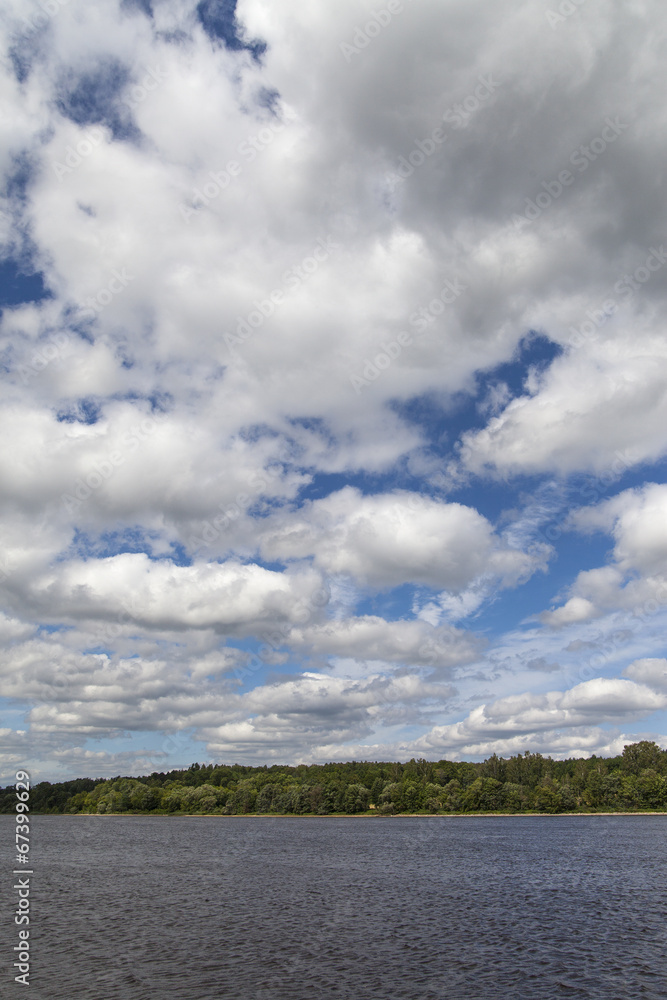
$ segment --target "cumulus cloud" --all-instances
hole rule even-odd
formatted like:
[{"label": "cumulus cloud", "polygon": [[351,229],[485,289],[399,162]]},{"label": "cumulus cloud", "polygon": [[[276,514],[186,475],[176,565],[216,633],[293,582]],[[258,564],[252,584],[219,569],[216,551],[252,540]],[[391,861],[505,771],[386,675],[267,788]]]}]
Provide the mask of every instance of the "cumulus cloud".
[{"label": "cumulus cloud", "polygon": [[408,581],[436,588],[461,590],[483,573],[490,573],[507,585],[529,575],[537,565],[528,554],[504,545],[494,534],[491,524],[474,509],[455,503],[443,503],[415,494],[399,491],[388,495],[364,496],[351,486],[322,499],[305,504],[294,514],[286,513],[270,520],[262,535],[261,551],[264,558],[285,560],[312,557],[315,565],[330,574],[348,575],[361,582],[378,587],[392,587]]},{"label": "cumulus cloud", "polygon": [[[476,622],[491,650],[529,617],[530,653],[497,673],[504,678],[533,660],[535,684],[566,647],[615,613],[663,607],[667,518],[659,463],[667,452],[667,358],[662,326],[667,286],[661,215],[665,133],[661,39],[667,14],[656,0],[631,8],[584,5],[552,31],[544,8],[526,0],[431,0],[405,5],[365,47],[354,42],[371,9],[355,0],[326,5],[240,0],[209,18],[197,0],[168,0],[147,6],[107,0],[87,5],[62,4],[54,16],[8,0],[0,27],[0,245],[9,280],[0,318],[0,633],[11,705],[26,704],[35,753],[64,753],[57,768],[114,767],[84,741],[123,728],[204,733],[215,753],[332,755],[354,747],[417,748],[409,726],[438,728],[448,694],[428,696],[425,678],[478,667],[483,638],[447,623]],[[616,475],[657,480],[572,515],[572,528],[610,533],[614,547],[608,564],[557,561],[551,538],[537,539],[545,501],[561,514],[576,476],[585,472],[608,486]],[[469,721],[450,745],[481,753],[497,739],[565,747],[548,713],[567,719],[578,749],[606,746],[577,685],[572,706],[553,699],[514,709],[518,729],[475,733]],[[247,657],[263,642],[264,658],[241,692],[229,681],[232,639]],[[537,570],[558,572],[559,605],[534,618],[545,603]],[[630,653],[640,663],[665,651],[648,628]],[[630,673],[615,691],[634,696],[653,687]],[[269,679],[268,666],[282,666],[291,680]],[[210,713],[193,688],[201,680]]]},{"label": "cumulus cloud", "polygon": [[559,626],[594,617],[621,609],[633,613],[634,617],[641,618],[654,614],[667,605],[667,579],[665,575],[667,552],[667,487],[661,484],[649,483],[640,488],[627,490],[604,502],[574,511],[570,518],[571,525],[582,533],[600,530],[612,535],[615,542],[610,563],[606,566],[580,572],[570,589],[573,595],[562,607],[543,613],[540,618],[546,625]]},{"label": "cumulus cloud", "polygon": [[617,723],[630,721],[667,706],[667,697],[646,684],[624,679],[597,678],[576,685],[566,692],[554,691],[543,694],[526,693],[510,696],[476,708],[461,722],[434,727],[419,744],[432,750],[439,748],[477,755],[480,751],[472,748],[494,744],[498,741],[507,746],[534,746],[539,733],[555,733],[565,729],[576,746],[580,741],[580,728],[596,727],[603,723]]},{"label": "cumulus cloud", "polygon": [[595,607],[589,600],[579,597],[573,597],[568,600],[565,605],[550,612],[543,612],[540,619],[546,624],[556,627],[588,620],[595,614]]},{"label": "cumulus cloud", "polygon": [[328,599],[315,572],[276,573],[259,566],[231,562],[223,564],[211,563],[176,566],[170,561],[151,561],[145,553],[126,553],[102,560],[70,561],[32,582],[25,596],[39,615],[70,619],[89,619],[133,623],[148,628],[213,628],[222,632],[255,628],[263,622],[307,620],[317,614]]},{"label": "cumulus cloud", "polygon": [[622,328],[620,319],[593,339],[569,348],[566,354],[555,360],[546,374],[531,387],[531,391],[512,400],[498,416],[492,418],[484,429],[464,436],[463,458],[466,468],[478,472],[486,469],[500,474],[550,472],[565,474],[580,471],[599,472],[661,458],[667,452],[667,393],[665,386],[667,375],[667,348],[663,336],[652,330],[634,329],[631,339],[626,330],[631,321],[628,316]]},{"label": "cumulus cloud", "polygon": [[445,748],[425,740],[412,746],[406,745],[400,748],[405,756],[409,749],[414,753],[432,754],[436,752],[445,753],[453,759],[466,760],[472,758],[484,759],[494,754],[506,757],[526,753],[540,753],[560,759],[593,756],[610,757],[622,754],[624,745],[637,741],[639,737],[634,734],[619,734],[617,729],[610,730],[599,727],[576,727],[569,731],[547,730],[539,732],[528,732],[516,736],[477,740],[464,745]]},{"label": "cumulus cloud", "polygon": [[192,656],[189,661],[170,663],[157,657],[112,657],[105,653],[83,653],[69,648],[57,637],[41,637],[16,644],[4,653],[2,671],[4,696],[18,703],[34,704],[28,716],[33,731],[53,734],[63,730],[77,735],[88,734],[107,735],[133,729],[151,730],[165,728],[171,731],[182,727],[183,720],[216,704],[221,707],[231,686],[230,677],[247,659],[240,650],[220,649],[201,656]]},{"label": "cumulus cloud", "polygon": [[[59,300],[80,309],[106,289],[116,269],[133,277],[95,313],[96,351],[108,345],[108,363],[82,374],[79,392],[105,394],[134,383],[145,391],[151,385],[167,390],[181,388],[184,366],[212,359],[226,370],[215,396],[236,403],[236,421],[257,421],[322,414],[336,437],[350,436],[340,460],[373,462],[373,451],[389,462],[412,443],[397,423],[393,446],[375,422],[387,399],[465,385],[477,366],[481,345],[488,365],[509,358],[522,332],[546,321],[557,338],[597,303],[596,296],[630,265],[632,247],[659,241],[658,227],[640,208],[650,196],[650,163],[660,156],[647,139],[663,114],[650,89],[634,95],[630,105],[620,70],[640,38],[647,60],[652,51],[635,23],[579,13],[576,38],[549,30],[541,10],[506,3],[486,9],[483,20],[460,4],[413,6],[347,65],[339,47],[357,28],[361,11],[353,2],[307,20],[288,4],[275,17],[260,3],[239,4],[239,19],[269,44],[263,61],[210,44],[191,4],[161,6],[153,21],[108,1],[80,20],[63,8],[41,37],[42,51],[22,83],[34,115],[22,127],[37,165],[26,210]],[[512,220],[557,168],[602,131],[610,114],[623,122],[619,136],[587,169],[572,169],[577,185],[524,227]],[[385,179],[449,111],[448,141],[402,186],[392,209]],[[349,379],[407,324],[416,338],[364,397],[356,398]],[[641,218],[644,230],[594,240],[605,183],[619,200],[618,217]],[[223,339],[276,291],[286,295],[233,355]],[[475,291],[434,314],[428,306],[458,268]],[[481,75],[491,80],[492,95],[458,128],[450,110],[475,92]],[[283,278],[330,236],[338,245],[307,280]],[[101,140],[61,176],[54,167],[96,126]],[[132,372],[119,368],[116,345],[121,328],[131,328]],[[104,94],[86,117],[72,101],[86,85]],[[664,276],[658,272],[644,288],[649,301],[664,295]],[[558,254],[547,235],[568,232],[569,255]],[[443,62],[442,39],[455,37],[457,59]],[[324,185],[331,193],[327,207],[316,208],[316,191]],[[586,289],[569,285],[585,261]],[[48,133],[33,128],[40,116],[50,116]],[[651,358],[662,349],[657,338],[644,346]],[[278,94],[272,110],[260,98],[265,91]],[[448,199],[437,197],[446,166]],[[137,99],[148,67],[156,75]],[[577,93],[577,117],[570,116],[573,86]],[[573,217],[573,198],[588,206]],[[301,84],[310,65],[308,94]],[[16,22],[18,50],[26,51]],[[423,307],[428,318],[409,320]],[[552,294],[554,268],[560,296]],[[525,51],[537,53],[526,67]],[[225,258],[223,271],[211,262]]]},{"label": "cumulus cloud", "polygon": [[447,685],[425,682],[415,675],[390,677],[379,674],[364,678],[341,678],[307,672],[297,679],[289,679],[257,689],[240,698],[233,707],[236,718],[217,726],[203,727],[202,734],[213,753],[238,753],[283,759],[286,753],[302,759],[323,757],[331,745],[358,740],[371,734],[379,725],[404,723],[420,718],[420,704],[432,702],[445,704],[453,690]]},{"label": "cumulus cloud", "polygon": [[667,659],[661,658],[645,658],[634,662],[628,666],[624,672],[626,676],[632,680],[654,688],[660,691],[667,691]]},{"label": "cumulus cloud", "polygon": [[295,649],[305,649],[324,656],[347,657],[359,660],[405,663],[444,669],[474,660],[481,650],[482,642],[464,631],[446,627],[434,628],[421,621],[388,621],[377,616],[364,616],[359,618],[338,620],[291,631],[288,638],[290,646]]},{"label": "cumulus cloud", "polygon": [[630,571],[636,570],[645,575],[654,575],[664,572],[667,559],[667,484],[647,483],[640,489],[626,490],[607,501],[589,508],[583,508],[573,513],[572,520],[575,527],[584,531],[601,530],[612,534],[615,540],[614,559],[621,570]]},{"label": "cumulus cloud", "polygon": [[[379,663],[361,676],[337,676],[334,672],[309,672],[295,676],[284,675],[242,693],[238,682],[253,672],[247,653],[233,647],[220,647],[204,652],[195,649],[171,662],[154,654],[127,658],[100,653],[81,653],[68,647],[59,634],[19,641],[5,651],[2,668],[3,694],[14,702],[32,705],[25,718],[38,745],[52,752],[64,741],[74,744],[90,736],[118,739],[128,732],[166,734],[158,750],[132,756],[153,769],[168,756],[187,753],[190,744],[183,734],[189,730],[215,754],[252,753],[252,745],[272,756],[317,754],[315,747],[370,734],[377,726],[413,723],[447,702],[454,689],[436,678],[438,670],[430,671],[431,679]],[[445,657],[435,645],[421,648],[421,658],[428,666],[441,664]],[[471,658],[463,636],[454,636],[460,647],[449,650],[451,663]],[[387,660],[399,661],[398,644],[389,633],[381,650]],[[113,770],[112,762],[102,755],[87,760]],[[399,660],[409,660],[412,649],[402,649]],[[377,622],[371,622],[376,642],[381,641]],[[442,630],[433,630],[445,649]],[[415,647],[419,637],[411,636],[411,645]],[[85,756],[71,758],[85,764]]]}]

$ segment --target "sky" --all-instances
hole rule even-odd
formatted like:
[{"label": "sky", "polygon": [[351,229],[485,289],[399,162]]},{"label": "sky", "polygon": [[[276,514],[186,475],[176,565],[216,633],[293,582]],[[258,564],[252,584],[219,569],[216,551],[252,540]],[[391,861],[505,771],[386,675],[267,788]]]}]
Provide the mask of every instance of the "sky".
[{"label": "sky", "polygon": [[0,783],[25,766],[36,780],[152,773],[199,762],[287,764],[353,760],[476,760],[533,751],[557,757],[615,755],[628,743],[648,738],[667,748],[667,230],[665,223],[667,9],[656,0],[347,0],[305,4],[290,0],[5,0],[0,17],[0,308]]}]

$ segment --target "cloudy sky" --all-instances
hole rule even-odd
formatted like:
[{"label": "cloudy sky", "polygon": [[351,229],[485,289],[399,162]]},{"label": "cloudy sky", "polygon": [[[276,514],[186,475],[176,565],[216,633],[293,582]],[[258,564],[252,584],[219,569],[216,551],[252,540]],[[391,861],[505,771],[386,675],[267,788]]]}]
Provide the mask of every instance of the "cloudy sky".
[{"label": "cloudy sky", "polygon": [[0,595],[2,782],[26,764],[39,779],[149,772],[201,761],[260,763],[363,759],[474,759],[529,750],[560,756],[619,753],[624,743],[648,737],[667,747],[667,445],[666,8],[656,0],[334,0],[305,4],[294,0],[8,0],[3,4],[0,127],[1,206]]}]

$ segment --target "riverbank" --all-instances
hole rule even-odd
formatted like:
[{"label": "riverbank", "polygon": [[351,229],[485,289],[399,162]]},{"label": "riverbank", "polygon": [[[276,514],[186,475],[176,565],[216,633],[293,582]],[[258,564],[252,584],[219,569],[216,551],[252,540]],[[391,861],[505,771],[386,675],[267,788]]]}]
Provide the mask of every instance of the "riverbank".
[{"label": "riverbank", "polygon": [[33,813],[33,815],[65,815],[74,818],[149,817],[227,819],[240,820],[252,818],[267,819],[307,819],[322,820],[335,818],[356,819],[366,818],[383,819],[409,818],[454,819],[489,817],[537,817],[554,818],[558,817],[625,816],[667,816],[667,810],[638,810],[634,811],[600,812],[561,812],[557,813],[535,812],[479,812],[457,813],[406,813],[384,814],[373,811],[352,814],[346,813],[311,814],[275,813],[247,813],[243,814],[142,812],[72,813]]}]

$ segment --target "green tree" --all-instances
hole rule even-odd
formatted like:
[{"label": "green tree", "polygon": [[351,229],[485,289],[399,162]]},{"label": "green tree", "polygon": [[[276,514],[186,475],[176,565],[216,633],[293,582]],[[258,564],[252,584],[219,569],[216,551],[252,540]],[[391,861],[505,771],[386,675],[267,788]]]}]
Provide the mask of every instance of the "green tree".
[{"label": "green tree", "polygon": [[616,770],[611,773],[604,775],[601,784],[601,803],[610,808],[618,808],[621,804],[621,800],[620,796],[623,778],[622,772]]},{"label": "green tree", "polygon": [[641,794],[637,786],[637,777],[632,774],[623,774],[621,778],[620,786],[618,795],[620,807],[627,809],[635,809],[639,807],[641,800]]},{"label": "green tree", "polygon": [[209,813],[218,810],[222,804],[224,796],[219,788],[205,782],[204,784],[192,786],[184,789],[182,794],[181,809],[188,812],[195,813]]},{"label": "green tree", "polygon": [[436,813],[442,810],[443,806],[443,788],[439,785],[429,782],[426,785],[423,791],[423,805],[430,813]]},{"label": "green tree", "polygon": [[640,742],[624,746],[622,757],[622,766],[625,771],[637,776],[644,770],[650,769],[662,774],[666,770],[667,752],[661,750],[655,742],[649,741],[640,741]]},{"label": "green tree", "polygon": [[403,782],[391,782],[386,785],[380,797],[380,801],[382,805],[392,805],[395,811],[402,811],[403,807]]},{"label": "green tree", "polygon": [[423,799],[422,792],[418,784],[413,781],[404,781],[401,795],[403,811],[408,812],[417,812],[422,806]]},{"label": "green tree", "polygon": [[501,797],[502,809],[512,812],[519,812],[527,808],[528,792],[522,785],[511,782],[504,782],[502,789]]},{"label": "green tree", "polygon": [[344,812],[344,805],[345,787],[341,781],[329,781],[325,783],[323,790],[323,808],[328,813],[333,813]]},{"label": "green tree", "polygon": [[258,793],[254,780],[250,778],[239,780],[235,791],[231,797],[227,804],[236,813],[245,814],[253,811]]},{"label": "green tree", "polygon": [[380,801],[380,797],[385,786],[385,783],[381,776],[377,776],[373,782],[370,793],[370,802],[377,805]]},{"label": "green tree", "polygon": [[457,766],[454,762],[444,761],[440,761],[435,767],[433,773],[433,779],[435,783],[443,787],[450,781],[456,779],[458,773]]},{"label": "green tree", "polygon": [[527,751],[523,755],[519,754],[505,761],[505,780],[533,788],[535,788],[545,773],[550,771],[552,762],[544,758],[539,754],[533,754]]},{"label": "green tree", "polygon": [[347,813],[359,813],[367,810],[369,802],[369,789],[362,784],[356,783],[348,786],[345,792],[344,806]]},{"label": "green tree", "polygon": [[603,783],[604,777],[600,770],[596,769],[589,772],[583,794],[584,801],[589,807],[597,808],[602,805],[604,796],[603,791],[604,787]]},{"label": "green tree", "polygon": [[173,782],[169,782],[169,786],[163,794],[162,803],[162,808],[171,813],[181,811],[184,799],[183,798],[185,791],[185,786]]},{"label": "green tree", "polygon": [[494,753],[491,757],[485,760],[482,769],[482,776],[493,778],[502,782],[505,780],[506,766],[506,761],[502,758],[500,758]]},{"label": "green tree", "polygon": [[664,776],[659,774],[653,768],[647,768],[642,771],[637,780],[637,789],[639,796],[641,805],[646,808],[653,809],[664,809],[667,805],[667,780]]},{"label": "green tree", "polygon": [[563,811],[563,804],[559,788],[552,778],[544,778],[540,783],[536,789],[534,795],[535,806],[540,812],[553,813],[557,813]]},{"label": "green tree", "polygon": [[571,784],[567,780],[560,783],[559,791],[561,796],[562,810],[568,812],[575,811],[580,803],[577,795]]},{"label": "green tree", "polygon": [[502,783],[492,778],[486,778],[478,777],[465,791],[462,798],[462,804],[465,811],[499,811],[502,807]]},{"label": "green tree", "polygon": [[141,783],[134,787],[130,793],[129,805],[132,810],[141,811],[149,811],[160,808],[162,795],[160,789]]},{"label": "green tree", "polygon": [[[324,814],[326,809],[324,792],[322,784],[318,783],[308,786],[307,801],[306,803],[308,812],[318,814]],[[368,795],[368,788],[366,792]]]},{"label": "green tree", "polygon": [[270,782],[263,785],[258,794],[255,804],[255,808],[258,813],[265,813],[271,811],[275,800],[280,793],[280,785]]},{"label": "green tree", "polygon": [[458,812],[462,810],[463,806],[463,791],[461,783],[456,779],[451,779],[444,788],[444,804],[446,809],[451,812]]},{"label": "green tree", "polygon": [[88,796],[86,792],[80,792],[75,795],[70,797],[67,801],[65,809],[66,812],[77,813],[84,811],[87,804]]},{"label": "green tree", "polygon": [[463,762],[458,765],[457,778],[463,787],[465,788],[472,784],[478,777],[478,767],[471,763]]}]

